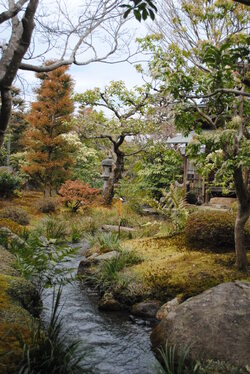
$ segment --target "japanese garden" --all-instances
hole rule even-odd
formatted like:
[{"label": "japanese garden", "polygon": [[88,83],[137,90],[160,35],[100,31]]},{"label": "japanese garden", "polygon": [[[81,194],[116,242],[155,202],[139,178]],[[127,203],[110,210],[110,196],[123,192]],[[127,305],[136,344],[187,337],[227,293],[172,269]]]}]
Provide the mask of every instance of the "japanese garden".
[{"label": "japanese garden", "polygon": [[195,374],[250,374],[250,99],[249,23],[250,19],[250,2],[246,0],[75,0],[71,2],[42,0],[0,0],[0,358],[0,374]]}]

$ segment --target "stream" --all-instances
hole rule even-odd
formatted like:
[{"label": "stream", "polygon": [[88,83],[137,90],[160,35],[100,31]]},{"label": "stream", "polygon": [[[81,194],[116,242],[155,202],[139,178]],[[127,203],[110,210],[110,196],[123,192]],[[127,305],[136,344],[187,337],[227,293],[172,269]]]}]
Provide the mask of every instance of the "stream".
[{"label": "stream", "polygon": [[[104,312],[98,310],[98,296],[96,292],[87,286],[77,281],[63,286],[62,301],[63,306],[61,314],[63,318],[65,328],[69,336],[82,341],[83,348],[86,352],[86,357],[83,362],[82,366],[83,370],[82,373],[105,374],[156,374],[156,360],[151,350],[150,339],[151,325],[147,322],[137,319],[132,322],[127,313],[115,312]],[[44,308],[43,318],[46,323],[50,315],[53,293],[51,290],[47,290],[43,298]],[[76,272],[82,256],[77,255],[67,263],[67,267],[74,268]],[[80,246],[87,246],[84,242]]]}]

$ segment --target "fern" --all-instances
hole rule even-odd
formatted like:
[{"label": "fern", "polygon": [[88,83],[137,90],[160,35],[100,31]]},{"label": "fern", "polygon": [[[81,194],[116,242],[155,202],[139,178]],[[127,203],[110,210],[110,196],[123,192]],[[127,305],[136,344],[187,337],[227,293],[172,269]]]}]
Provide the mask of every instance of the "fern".
[{"label": "fern", "polygon": [[154,200],[150,203],[155,209],[170,219],[175,229],[175,230],[182,231],[185,226],[189,212],[187,208],[188,204],[187,205],[185,193],[183,189],[175,186],[172,184],[169,190],[170,191],[162,190],[162,197],[160,202]]}]

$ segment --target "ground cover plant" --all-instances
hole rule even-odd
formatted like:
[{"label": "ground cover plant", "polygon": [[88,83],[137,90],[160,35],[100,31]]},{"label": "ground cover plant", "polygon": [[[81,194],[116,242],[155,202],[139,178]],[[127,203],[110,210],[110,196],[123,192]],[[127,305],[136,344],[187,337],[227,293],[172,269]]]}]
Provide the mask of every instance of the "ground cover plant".
[{"label": "ground cover plant", "polygon": [[136,239],[125,242],[126,246],[134,250],[145,259],[142,263],[132,266],[129,270],[130,276],[138,276],[151,290],[151,295],[158,298],[164,302],[177,296],[183,300],[187,298],[198,294],[209,288],[224,282],[232,281],[238,279],[246,279],[250,280],[250,277],[243,272],[239,271],[234,268],[235,259],[233,253],[225,253],[221,254],[200,250],[194,250],[187,245],[183,235],[172,236],[174,237]]}]

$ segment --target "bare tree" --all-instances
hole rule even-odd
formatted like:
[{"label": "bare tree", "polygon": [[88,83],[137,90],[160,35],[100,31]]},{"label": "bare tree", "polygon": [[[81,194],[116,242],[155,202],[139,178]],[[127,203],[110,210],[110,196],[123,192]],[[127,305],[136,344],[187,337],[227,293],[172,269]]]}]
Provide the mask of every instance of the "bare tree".
[{"label": "bare tree", "polygon": [[[120,6],[121,0],[83,0],[80,6],[72,0],[70,4],[65,5],[64,1],[58,0],[51,3],[46,0],[9,0],[0,2],[0,26],[1,32],[5,39],[1,41],[0,49],[1,53],[0,60],[0,85],[1,101],[0,124],[0,145],[1,147],[10,117],[12,104],[11,87],[19,69],[36,72],[47,72],[61,66],[73,64],[84,66],[94,62],[114,63],[113,55],[121,50],[124,52],[126,35],[122,31],[125,22]],[[45,60],[53,57],[54,63],[50,65],[45,65]],[[127,46],[128,57],[130,52]]]}]

